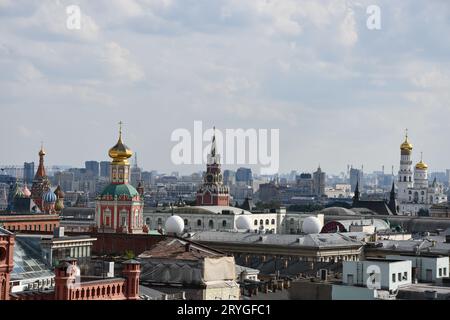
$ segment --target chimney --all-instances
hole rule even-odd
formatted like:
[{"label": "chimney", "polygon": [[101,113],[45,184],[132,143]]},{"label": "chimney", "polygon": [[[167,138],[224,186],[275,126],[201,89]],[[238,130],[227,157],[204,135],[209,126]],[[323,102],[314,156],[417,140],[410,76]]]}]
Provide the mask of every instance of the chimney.
[{"label": "chimney", "polygon": [[190,252],[190,247],[191,245],[188,241],[185,245],[185,252]]}]

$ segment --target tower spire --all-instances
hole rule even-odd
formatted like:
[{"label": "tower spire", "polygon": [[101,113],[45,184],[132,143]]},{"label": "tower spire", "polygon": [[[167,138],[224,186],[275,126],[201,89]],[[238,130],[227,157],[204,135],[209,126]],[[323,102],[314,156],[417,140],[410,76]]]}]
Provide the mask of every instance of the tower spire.
[{"label": "tower spire", "polygon": [[216,144],[215,129],[215,125],[213,128],[213,135],[211,149],[211,156],[214,157],[215,157],[216,153]]}]

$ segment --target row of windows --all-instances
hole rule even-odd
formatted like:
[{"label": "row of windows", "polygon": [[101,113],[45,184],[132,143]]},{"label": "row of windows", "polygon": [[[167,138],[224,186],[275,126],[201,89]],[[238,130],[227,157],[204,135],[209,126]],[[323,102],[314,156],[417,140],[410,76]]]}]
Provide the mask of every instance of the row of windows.
[{"label": "row of windows", "polygon": [[408,273],[406,272],[404,272],[402,278],[402,273],[400,272],[399,272],[396,277],[396,275],[394,272],[392,275],[392,282],[395,283],[396,281],[396,279],[400,282],[400,281],[404,281],[408,280]]},{"label": "row of windows", "polygon": [[[203,221],[200,219],[199,218],[196,222],[197,227],[198,226],[202,226],[203,225]],[[210,228],[214,228],[214,222],[213,220],[209,220],[208,225]],[[163,222],[162,223],[162,218],[158,218],[157,223],[158,226],[162,226]],[[184,219],[184,223],[185,227],[189,227],[189,223],[188,219]],[[151,220],[150,218],[146,218],[146,223],[149,227],[151,224]],[[222,227],[227,227],[228,224],[226,220],[223,220],[222,223]]]},{"label": "row of windows", "polygon": [[6,229],[10,231],[52,231],[55,227],[56,229],[56,224],[45,224],[43,230],[41,230],[41,225],[35,225],[37,224],[33,225],[28,225],[20,226],[22,225],[13,226],[15,225],[9,226],[7,226]]},{"label": "row of windows", "polygon": [[[260,221],[259,219],[259,224],[262,225],[264,225],[264,222],[262,218]],[[266,219],[265,221],[265,225],[269,225],[269,219]],[[258,220],[254,220],[254,225],[257,226],[258,224]],[[271,222],[272,225],[275,225],[275,219],[272,219]]]}]

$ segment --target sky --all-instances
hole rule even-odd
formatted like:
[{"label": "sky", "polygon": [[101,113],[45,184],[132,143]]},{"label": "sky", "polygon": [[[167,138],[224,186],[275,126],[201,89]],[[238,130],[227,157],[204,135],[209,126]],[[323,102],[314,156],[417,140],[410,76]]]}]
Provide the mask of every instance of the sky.
[{"label": "sky", "polygon": [[[414,147],[414,161],[419,161],[421,151],[432,172],[449,168],[450,78],[450,3],[446,0],[352,1],[326,0],[85,0],[0,0],[0,164],[20,164],[26,161],[37,161],[40,144],[44,141],[47,165],[69,165],[82,167],[85,160],[108,160],[107,150],[117,142],[119,120],[124,122],[124,141],[138,156],[140,166],[148,170],[190,172],[204,169],[204,165],[175,165],[171,159],[171,151],[176,142],[171,141],[171,134],[181,127],[193,132],[194,121],[202,121],[204,129],[214,126],[218,129],[279,129],[279,150],[280,172],[312,171],[320,164],[323,171],[337,173],[345,170],[348,164],[370,171],[393,166],[398,170],[400,144],[406,127]],[[381,30],[369,30],[367,8],[370,4],[380,6]],[[81,29],[67,28],[68,15],[66,8],[76,4],[81,10]]]}]

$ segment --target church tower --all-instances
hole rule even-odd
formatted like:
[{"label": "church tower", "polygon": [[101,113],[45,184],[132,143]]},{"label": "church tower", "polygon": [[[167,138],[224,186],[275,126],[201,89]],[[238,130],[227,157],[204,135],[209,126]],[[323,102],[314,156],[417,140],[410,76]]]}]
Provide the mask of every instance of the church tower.
[{"label": "church tower", "polygon": [[122,123],[120,123],[119,138],[115,146],[109,150],[109,155],[112,159],[110,166],[110,183],[103,191],[96,201],[96,224],[98,232],[123,233],[143,233],[143,199],[137,190],[129,183],[130,167],[128,159],[134,154],[122,141]]},{"label": "church tower", "polygon": [[207,164],[207,170],[203,178],[203,183],[197,192],[196,199],[196,204],[199,206],[229,206],[229,191],[228,187],[223,184],[223,177],[221,171],[220,156],[217,152],[216,147],[216,143],[215,132],[212,140],[211,151],[208,155]]},{"label": "church tower", "polygon": [[413,182],[412,159],[411,157],[413,148],[412,144],[408,141],[408,131],[406,128],[405,140],[400,147],[401,154],[400,163],[400,169],[398,175],[398,198],[400,202],[404,201],[408,201],[409,198],[408,189],[413,187]]},{"label": "church tower", "polygon": [[426,189],[429,187],[428,178],[428,166],[423,160],[423,154],[421,154],[421,161],[416,164],[414,174],[414,187],[418,189]]},{"label": "church tower", "polygon": [[44,158],[46,154],[42,145],[39,154],[39,165],[33,181],[31,192],[31,197],[34,202],[42,213],[44,210],[43,196],[50,188],[50,184],[48,178],[46,174],[44,163]]}]

